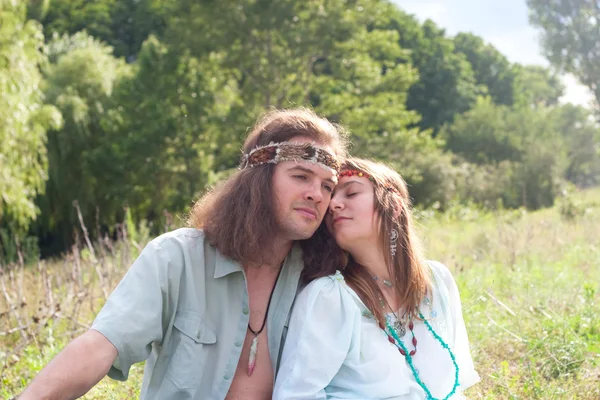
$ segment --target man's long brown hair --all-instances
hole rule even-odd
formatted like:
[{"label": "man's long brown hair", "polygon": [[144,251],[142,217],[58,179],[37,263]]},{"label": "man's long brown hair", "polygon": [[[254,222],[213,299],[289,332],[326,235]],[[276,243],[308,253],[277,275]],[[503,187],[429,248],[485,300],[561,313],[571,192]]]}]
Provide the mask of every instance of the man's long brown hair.
[{"label": "man's long brown hair", "polygon": [[[342,167],[342,170],[357,170],[367,174],[371,177],[374,185],[374,198],[375,210],[379,217],[379,238],[382,248],[385,253],[385,260],[390,279],[393,284],[393,289],[400,300],[400,304],[411,318],[418,318],[418,308],[431,287],[431,279],[429,271],[421,255],[421,246],[413,230],[413,226],[410,199],[405,181],[397,172],[383,164],[357,158],[349,158]],[[380,288],[374,280],[369,270],[355,261],[349,254],[348,261],[343,270],[343,274],[348,284],[352,287],[380,324],[385,324],[384,311],[381,306],[379,298],[384,298]],[[396,253],[393,257],[390,250],[391,241],[390,235],[394,228],[398,233],[396,244]]]},{"label": "man's long brown hair", "polygon": [[[190,226],[203,230],[208,241],[224,255],[241,263],[269,263],[270,245],[279,232],[272,195],[272,178],[275,166],[271,163],[238,171],[225,181],[202,197],[193,207],[188,222]],[[287,141],[300,135],[309,138],[318,144],[331,147],[337,157],[343,161],[346,155],[347,143],[347,133],[340,127],[306,109],[271,111],[260,118],[244,143],[242,151],[246,154],[256,147]],[[305,266],[315,271],[326,267],[335,272],[335,264],[327,259],[327,254],[334,254],[334,244],[324,232],[321,226],[315,236],[301,242],[304,255]]]}]

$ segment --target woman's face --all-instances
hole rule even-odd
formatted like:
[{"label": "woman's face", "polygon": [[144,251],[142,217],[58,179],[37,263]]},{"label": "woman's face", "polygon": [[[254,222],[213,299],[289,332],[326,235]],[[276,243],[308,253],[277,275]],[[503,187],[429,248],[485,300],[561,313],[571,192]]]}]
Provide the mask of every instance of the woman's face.
[{"label": "woman's face", "polygon": [[340,247],[345,250],[351,252],[359,246],[376,243],[377,237],[378,220],[374,202],[374,184],[366,178],[355,176],[342,177],[336,187],[329,206],[329,212],[326,218],[326,225]]}]

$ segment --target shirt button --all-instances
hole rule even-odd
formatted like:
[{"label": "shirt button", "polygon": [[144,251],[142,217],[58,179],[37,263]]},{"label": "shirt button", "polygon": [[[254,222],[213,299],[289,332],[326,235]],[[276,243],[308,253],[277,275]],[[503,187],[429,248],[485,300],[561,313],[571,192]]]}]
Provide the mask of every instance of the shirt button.
[{"label": "shirt button", "polygon": [[243,311],[243,312],[246,316],[249,312],[249,309],[248,308],[244,308]]},{"label": "shirt button", "polygon": [[198,331],[197,334],[197,339],[199,340],[201,337],[201,331]]},{"label": "shirt button", "polygon": [[236,341],[235,344],[236,347],[241,347],[242,343],[241,341]]},{"label": "shirt button", "polygon": [[227,374],[224,376],[225,381],[226,380],[227,380],[231,379],[231,375]]}]

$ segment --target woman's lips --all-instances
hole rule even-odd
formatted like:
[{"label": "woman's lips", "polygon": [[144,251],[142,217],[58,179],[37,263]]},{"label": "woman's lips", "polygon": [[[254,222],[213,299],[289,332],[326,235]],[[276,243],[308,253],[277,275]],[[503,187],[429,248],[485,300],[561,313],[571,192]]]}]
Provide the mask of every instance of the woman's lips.
[{"label": "woman's lips", "polygon": [[334,225],[339,222],[346,220],[350,220],[350,218],[341,216],[337,216],[339,217],[335,217],[332,222],[332,225]]}]

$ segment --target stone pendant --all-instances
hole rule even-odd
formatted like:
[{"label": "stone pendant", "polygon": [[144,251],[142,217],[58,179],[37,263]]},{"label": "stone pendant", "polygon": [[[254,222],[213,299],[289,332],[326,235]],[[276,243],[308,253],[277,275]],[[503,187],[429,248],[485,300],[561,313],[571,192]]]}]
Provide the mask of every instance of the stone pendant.
[{"label": "stone pendant", "polygon": [[399,337],[403,337],[406,333],[406,329],[404,325],[400,320],[396,320],[395,322],[394,320],[393,326],[397,333]]}]

